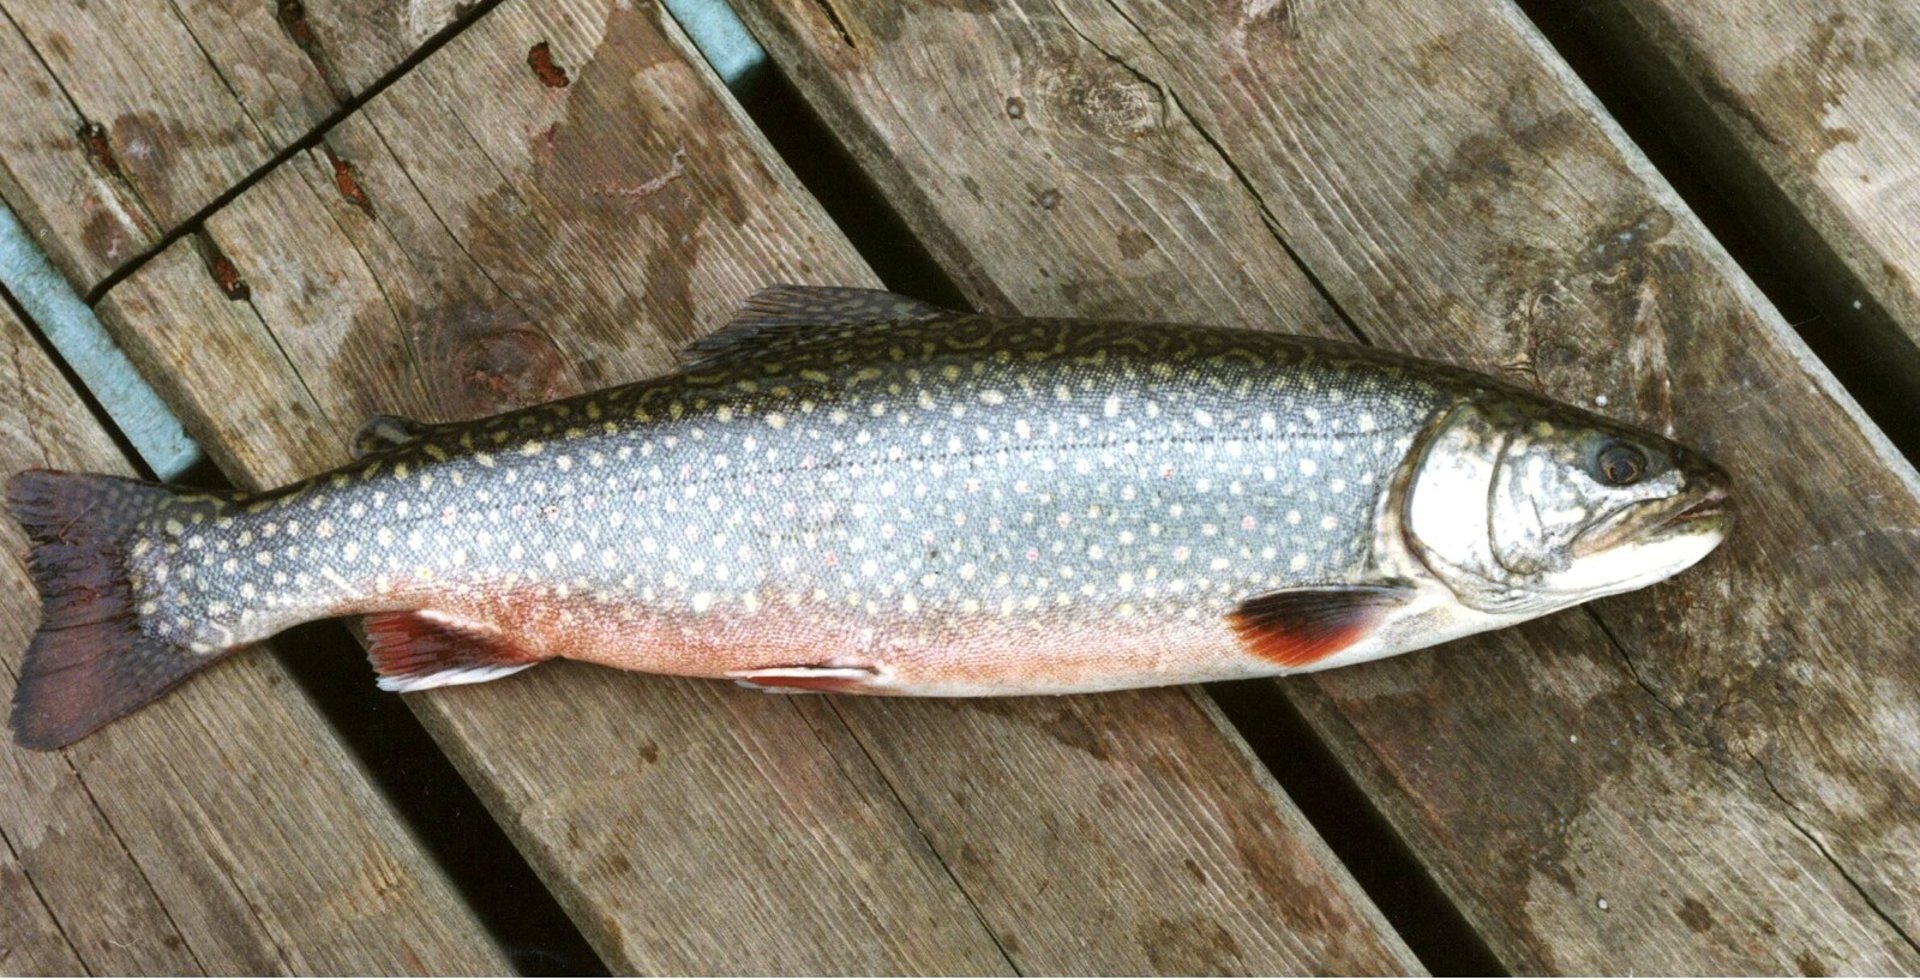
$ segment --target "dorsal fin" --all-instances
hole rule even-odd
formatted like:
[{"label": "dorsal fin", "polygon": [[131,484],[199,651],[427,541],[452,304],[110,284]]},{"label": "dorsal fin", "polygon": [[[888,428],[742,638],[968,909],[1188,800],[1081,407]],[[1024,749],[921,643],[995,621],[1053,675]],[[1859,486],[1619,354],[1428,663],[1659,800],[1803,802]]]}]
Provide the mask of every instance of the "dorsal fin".
[{"label": "dorsal fin", "polygon": [[369,418],[349,441],[349,450],[352,457],[357,460],[367,456],[395,449],[418,440],[431,431],[431,425],[399,416],[382,414]]},{"label": "dorsal fin", "polygon": [[764,288],[748,298],[734,318],[723,328],[686,346],[681,357],[687,366],[703,366],[745,355],[757,355],[783,346],[782,342],[803,338],[806,328],[914,321],[945,315],[949,311],[900,294],[865,288],[783,285]]}]

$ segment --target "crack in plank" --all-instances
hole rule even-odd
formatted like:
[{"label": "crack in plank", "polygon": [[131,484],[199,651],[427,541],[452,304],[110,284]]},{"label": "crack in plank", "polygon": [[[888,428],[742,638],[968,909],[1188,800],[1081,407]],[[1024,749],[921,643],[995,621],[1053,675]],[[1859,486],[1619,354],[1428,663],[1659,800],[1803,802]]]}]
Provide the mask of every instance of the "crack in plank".
[{"label": "crack in plank", "polygon": [[[977,902],[935,844],[919,817],[906,803],[902,795],[852,725],[847,722],[839,705],[831,700],[826,700],[828,709],[849,739],[861,752],[871,770],[885,787],[895,804],[927,848],[956,891],[972,912],[983,933],[987,936],[1015,976],[1026,975],[989,922]],[[839,756],[818,732],[813,731],[826,756],[832,761],[844,780],[857,789],[858,785],[846,770]],[[814,729],[795,704],[795,710],[810,730]]]},{"label": "crack in plank", "polygon": [[1831,865],[1876,916],[1880,918],[1908,947],[1920,953],[1920,944],[1899,923],[1892,914],[1882,908],[1861,883],[1828,848],[1812,829],[1802,824],[1795,814],[1804,814],[1804,810],[1778,789],[1765,763],[1750,753],[1749,757],[1771,794],[1786,807],[1784,817]]},{"label": "crack in plank", "polygon": [[[1887,910],[1883,909],[1848,868],[1796,815],[1806,816],[1805,809],[1786,796],[1777,786],[1764,762],[1749,751],[1747,757],[1767,789],[1785,808],[1780,814],[1843,879],[1875,915],[1885,923],[1907,946],[1920,954],[1920,946]],[[1669,714],[1678,728],[1705,749],[1703,755],[1710,762],[1738,775],[1748,775],[1721,754],[1709,726],[1692,719],[1672,703],[1640,673],[1627,647],[1590,606],[1582,606],[1584,610],[1608,640],[1608,645],[1624,666],[1625,673],[1656,705]],[[1710,719],[1729,706],[1730,697],[1717,704],[1710,714]]]},{"label": "crack in plank", "polygon": [[[1167,105],[1171,105],[1228,170],[1259,212],[1264,228],[1327,306],[1336,316],[1341,325],[1361,343],[1372,345],[1372,341],[1318,275],[1288,241],[1278,217],[1252,179],[1231,156],[1219,139],[1200,122],[1175,90],[1098,42],[1080,28],[1055,0],[1054,6],[1069,29],[1106,58],[1163,95],[1163,125]],[[1149,34],[1111,0],[1107,3],[1164,60],[1169,60]]]},{"label": "crack in plank", "polygon": [[857,50],[858,46],[851,35],[845,22],[833,4],[832,0],[812,0],[815,6],[819,8],[824,13],[846,47]]}]

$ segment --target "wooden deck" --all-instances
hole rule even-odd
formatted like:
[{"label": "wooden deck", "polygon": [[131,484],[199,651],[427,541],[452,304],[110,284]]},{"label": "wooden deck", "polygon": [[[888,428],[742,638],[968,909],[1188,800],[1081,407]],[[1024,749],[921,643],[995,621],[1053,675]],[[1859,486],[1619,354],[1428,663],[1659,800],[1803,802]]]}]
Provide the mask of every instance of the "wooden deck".
[{"label": "wooden deck", "polygon": [[[662,8],[645,0],[256,4],[243,17],[204,1],[0,2],[0,193],[230,481],[267,487],[341,462],[347,434],[376,411],[454,419],[653,374],[761,284],[930,282],[982,310],[1222,322],[1359,340],[1469,364],[1698,442],[1737,472],[1742,523],[1709,563],[1667,584],[1429,653],[1234,691],[1234,722],[1199,688],[990,703],[767,697],[718,685],[556,664],[498,684],[406,695],[406,702],[609,970],[626,973],[1407,973],[1468,967],[1576,973],[1915,972],[1920,951],[1920,476],[1735,261],[1656,170],[1517,5],[1460,0],[1214,5],[1047,0],[902,5],[891,0],[733,0],[828,146],[800,147],[737,103]],[[0,972],[479,972],[543,967],[488,932],[484,895],[461,891],[335,732],[279,664],[266,656],[225,663],[165,702],[56,756],[0,748]],[[1861,0],[1827,16],[1788,0],[1755,23],[1739,4],[1606,0],[1596,15],[1677,97],[1650,112],[1712,148],[1698,162],[1791,232],[1779,256],[1835,311],[1825,322],[1903,364],[1920,334],[1914,297],[1920,24],[1903,6]],[[24,324],[1,307],[0,463],[123,470],[131,466]],[[873,229],[840,225],[822,204],[870,189],[913,247],[860,251]],[[17,532],[6,525],[4,661],[10,679],[31,620]],[[1277,720],[1317,763],[1286,791],[1247,745],[1275,743]],[[845,153],[844,186],[803,185],[785,153]],[[1880,415],[1909,447],[1920,420]],[[1330,809],[1323,781],[1361,803]]]}]

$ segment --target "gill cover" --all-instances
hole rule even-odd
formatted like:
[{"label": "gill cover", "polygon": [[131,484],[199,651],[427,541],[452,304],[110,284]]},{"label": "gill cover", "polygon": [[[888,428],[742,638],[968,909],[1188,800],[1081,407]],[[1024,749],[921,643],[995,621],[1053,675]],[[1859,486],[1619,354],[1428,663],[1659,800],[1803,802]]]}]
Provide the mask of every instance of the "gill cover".
[{"label": "gill cover", "polygon": [[1483,409],[1469,401],[1454,406],[1434,425],[1414,459],[1405,502],[1404,523],[1408,544],[1414,554],[1470,607],[1491,612],[1517,612],[1527,599],[1525,593],[1506,584],[1491,525],[1491,507],[1507,435]]}]

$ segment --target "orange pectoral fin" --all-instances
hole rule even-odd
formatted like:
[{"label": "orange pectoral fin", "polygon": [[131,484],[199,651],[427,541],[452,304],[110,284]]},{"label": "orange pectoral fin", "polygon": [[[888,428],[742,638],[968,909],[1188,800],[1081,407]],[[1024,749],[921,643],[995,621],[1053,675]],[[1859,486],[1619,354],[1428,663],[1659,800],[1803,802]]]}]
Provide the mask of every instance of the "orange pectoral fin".
[{"label": "orange pectoral fin", "polygon": [[1299,588],[1270,593],[1245,600],[1226,618],[1247,652],[1291,670],[1309,666],[1348,648],[1375,630],[1386,613],[1407,603],[1414,592],[1406,586],[1349,585]]},{"label": "orange pectoral fin", "polygon": [[493,680],[522,670],[550,657],[530,650],[492,624],[474,621],[431,610],[376,613],[364,619],[371,659],[379,676],[380,689],[401,692]]},{"label": "orange pectoral fin", "polygon": [[776,693],[822,692],[829,693],[871,693],[882,676],[876,668],[859,666],[797,665],[767,667],[728,672],[728,676],[744,687]]}]

